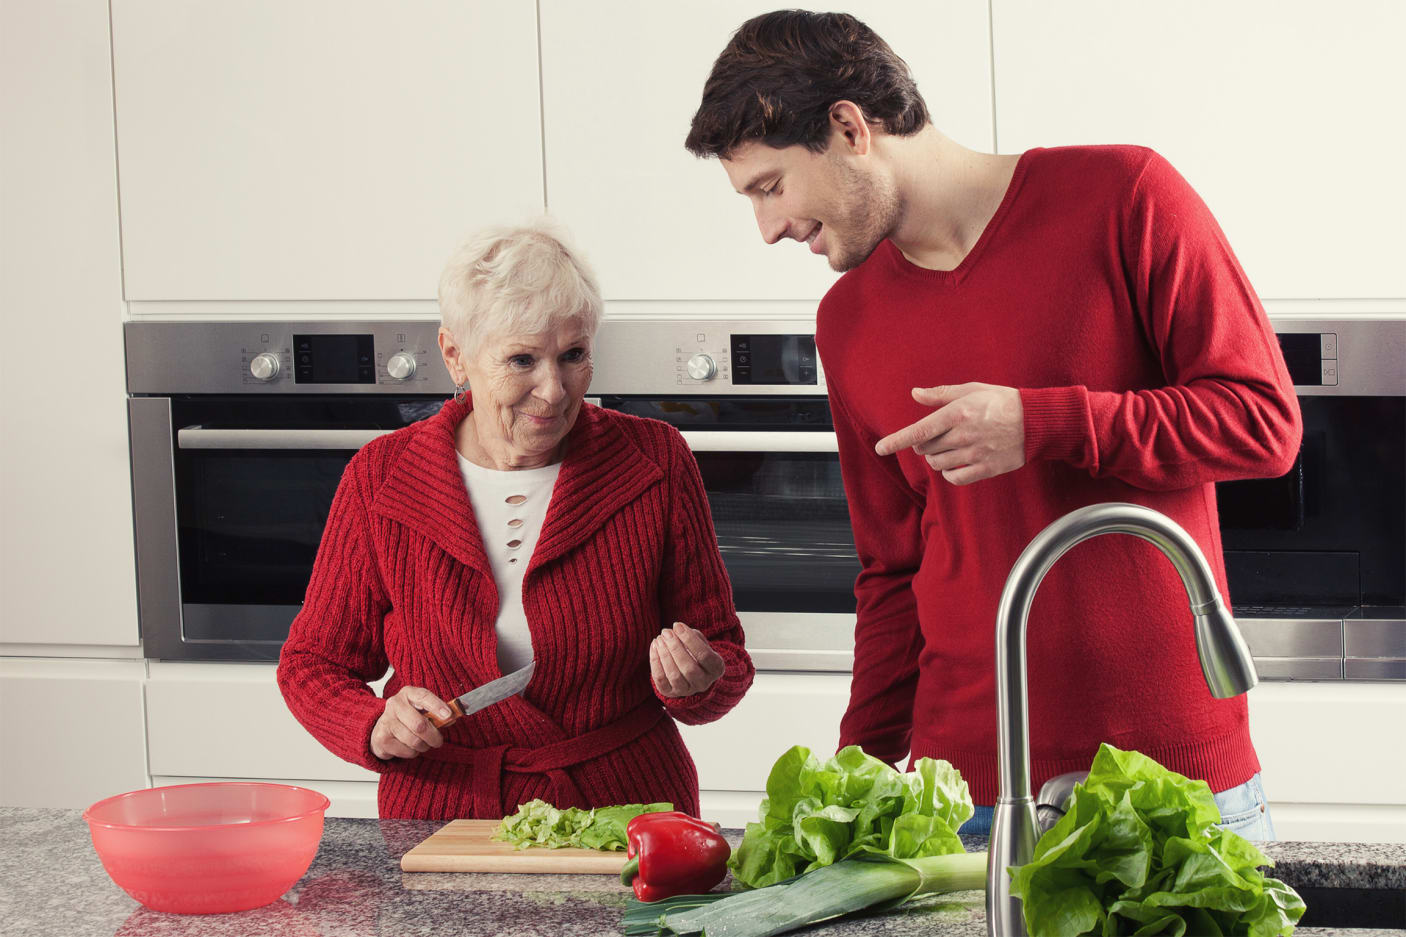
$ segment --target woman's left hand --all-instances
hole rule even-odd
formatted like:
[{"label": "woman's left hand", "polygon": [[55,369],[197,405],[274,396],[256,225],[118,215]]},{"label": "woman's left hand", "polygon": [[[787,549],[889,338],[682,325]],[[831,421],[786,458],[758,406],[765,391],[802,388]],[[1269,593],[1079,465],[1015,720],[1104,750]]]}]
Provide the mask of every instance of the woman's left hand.
[{"label": "woman's left hand", "polygon": [[650,666],[653,683],[662,697],[677,698],[702,693],[712,686],[725,671],[725,662],[700,632],[680,622],[675,622],[672,629],[666,629],[650,644]]}]

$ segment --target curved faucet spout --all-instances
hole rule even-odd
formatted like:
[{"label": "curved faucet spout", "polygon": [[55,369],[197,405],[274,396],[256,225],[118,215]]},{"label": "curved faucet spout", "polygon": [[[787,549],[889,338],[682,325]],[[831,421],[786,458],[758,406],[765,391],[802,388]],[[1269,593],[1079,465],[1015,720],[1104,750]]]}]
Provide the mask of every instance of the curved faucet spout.
[{"label": "curved faucet spout", "polygon": [[1025,925],[1020,900],[1011,895],[1008,868],[1030,862],[1039,830],[1031,788],[1027,685],[1026,627],[1031,604],[1042,579],[1058,559],[1078,543],[1105,533],[1126,533],[1153,543],[1171,562],[1184,582],[1195,621],[1195,639],[1203,674],[1212,695],[1225,699],[1245,692],[1258,683],[1253,661],[1237,626],[1224,605],[1209,566],[1198,546],[1182,527],[1158,511],[1128,503],[1104,503],[1075,510],[1051,524],[1031,541],[1013,566],[1002,593],[996,621],[996,657],[999,730],[998,746],[1000,791],[994,813],[988,860],[987,921],[989,935],[1024,935]]}]

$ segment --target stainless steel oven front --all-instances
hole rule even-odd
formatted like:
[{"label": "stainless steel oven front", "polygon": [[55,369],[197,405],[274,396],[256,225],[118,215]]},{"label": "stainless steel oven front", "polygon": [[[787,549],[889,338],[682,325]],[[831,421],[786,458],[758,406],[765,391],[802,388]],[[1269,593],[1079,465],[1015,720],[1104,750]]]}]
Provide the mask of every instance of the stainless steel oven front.
[{"label": "stainless steel oven front", "polygon": [[[273,659],[299,606],[333,492],[349,456],[368,439],[430,415],[452,390],[433,341],[437,322],[355,323],[129,323],[127,330],[141,622],[147,656],[194,659]],[[852,666],[855,554],[824,381],[809,320],[680,320],[613,318],[601,327],[590,399],[600,405],[669,422],[680,429],[697,457],[720,546],[754,658],[761,670],[846,671]],[[1270,679],[1406,679],[1406,511],[1402,505],[1406,467],[1406,321],[1275,320],[1300,398],[1306,424],[1303,454],[1286,477],[1221,486],[1222,532],[1232,597],[1263,676]]]},{"label": "stainless steel oven front", "polygon": [[[1218,485],[1223,549],[1232,601],[1263,678],[1282,680],[1406,680],[1406,322],[1399,319],[1285,318],[1272,320],[1300,400],[1305,426],[1303,447],[1292,469],[1282,477]],[[666,420],[681,428],[697,456],[750,647],[763,669],[848,670],[852,666],[853,582],[859,568],[849,527],[824,381],[808,321],[700,321],[615,322],[599,353],[594,391],[604,405]]]},{"label": "stainless steel oven front", "polygon": [[848,672],[853,666],[854,584],[859,569],[838,461],[838,447],[810,320],[615,320],[607,321],[595,351],[596,367],[591,394],[601,406],[669,422],[681,431],[699,464],[720,548],[753,659],[759,670]]},{"label": "stainless steel oven front", "polygon": [[161,322],[130,322],[125,326],[140,621],[145,655],[151,658],[213,660],[275,660],[302,599],[332,497],[349,458],[366,441],[432,414],[453,389],[438,358],[435,323]]},{"label": "stainless steel oven front", "polygon": [[[348,459],[366,441],[434,413],[453,389],[438,358],[435,321],[193,322],[141,321],[126,326],[140,616],[147,657],[191,660],[273,660],[302,599],[333,494]],[[809,321],[693,324],[609,319],[598,336],[592,402],[672,422],[681,429],[698,459],[725,562],[758,666],[770,669],[846,671],[852,663],[853,579],[858,572],[824,386]]]}]

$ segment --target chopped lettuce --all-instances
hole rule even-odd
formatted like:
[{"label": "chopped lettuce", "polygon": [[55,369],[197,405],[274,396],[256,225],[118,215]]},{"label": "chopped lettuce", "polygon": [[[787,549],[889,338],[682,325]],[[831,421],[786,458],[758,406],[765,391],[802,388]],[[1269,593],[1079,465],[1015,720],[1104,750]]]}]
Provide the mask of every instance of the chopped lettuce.
[{"label": "chopped lettuce", "polygon": [[1039,839],[1032,862],[1013,870],[1012,893],[1021,898],[1028,932],[1033,935],[1248,935],[1256,937],[1291,934],[1306,906],[1292,888],[1261,873],[1257,867],[1273,863],[1246,839],[1216,826],[1221,818],[1208,785],[1176,774],[1140,753],[1123,751],[1104,744],[1096,755],[1087,781],[1075,788],[1065,816]]},{"label": "chopped lettuce", "polygon": [[749,888],[771,885],[849,857],[870,855],[909,859],[965,852],[956,831],[974,812],[967,784],[949,762],[923,758],[916,760],[913,772],[901,772],[854,746],[846,747],[822,764],[806,747],[796,746],[783,754],[770,771],[757,822],[749,823],[729,863],[735,880]]},{"label": "chopped lettuce", "polygon": [[494,834],[493,839],[513,843],[518,850],[534,846],[550,848],[575,847],[611,851],[624,851],[627,847],[625,827],[638,814],[673,810],[672,803],[632,804],[589,809],[559,808],[539,799],[519,805],[517,812],[503,819]]}]

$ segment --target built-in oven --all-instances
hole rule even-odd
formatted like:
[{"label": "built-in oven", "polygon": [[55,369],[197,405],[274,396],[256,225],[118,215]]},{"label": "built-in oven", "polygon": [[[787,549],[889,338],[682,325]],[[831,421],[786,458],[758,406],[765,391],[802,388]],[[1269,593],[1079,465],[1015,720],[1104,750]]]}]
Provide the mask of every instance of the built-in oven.
[{"label": "built-in oven", "polygon": [[[1272,320],[1301,403],[1305,426],[1301,453],[1283,477],[1218,485],[1222,540],[1231,600],[1264,680],[1406,680],[1406,385],[1406,321],[1382,319],[1285,319]],[[754,656],[761,669],[848,669],[852,666],[853,580],[858,571],[823,382],[809,322],[617,322],[600,346],[594,391],[605,406],[666,420],[683,431],[699,460],[722,552]]]},{"label": "built-in oven", "polygon": [[145,654],[152,658],[219,660],[275,660],[303,597],[331,501],[348,460],[366,441],[433,414],[452,390],[438,357],[435,323],[132,322],[125,326],[140,621]]},{"label": "built-in oven", "polygon": [[851,531],[825,383],[810,320],[726,321],[611,320],[596,345],[592,399],[606,407],[667,422],[679,429],[698,461],[718,541],[755,665],[762,670],[847,671],[853,666],[854,581],[860,569]]},{"label": "built-in oven", "polygon": [[1406,435],[1406,320],[1275,318],[1273,322],[1299,401],[1305,427],[1300,452],[1291,470],[1280,478],[1222,483],[1217,491],[1223,549],[1233,608],[1263,679],[1358,680],[1406,680]]},{"label": "built-in oven", "polygon": [[[452,390],[434,345],[435,322],[352,323],[130,323],[127,338],[142,629],[148,656],[196,659],[273,659],[301,600],[331,498],[347,460],[364,441],[429,415]],[[592,403],[668,422],[680,429],[699,462],[721,551],[755,662],[763,670],[847,671],[852,663],[856,558],[824,381],[810,321],[616,319],[606,321],[596,342]],[[1402,501],[1406,475],[1406,321],[1275,320],[1304,410],[1303,452],[1286,477],[1221,486],[1222,532],[1232,599],[1265,679],[1406,679],[1406,530]]]}]

